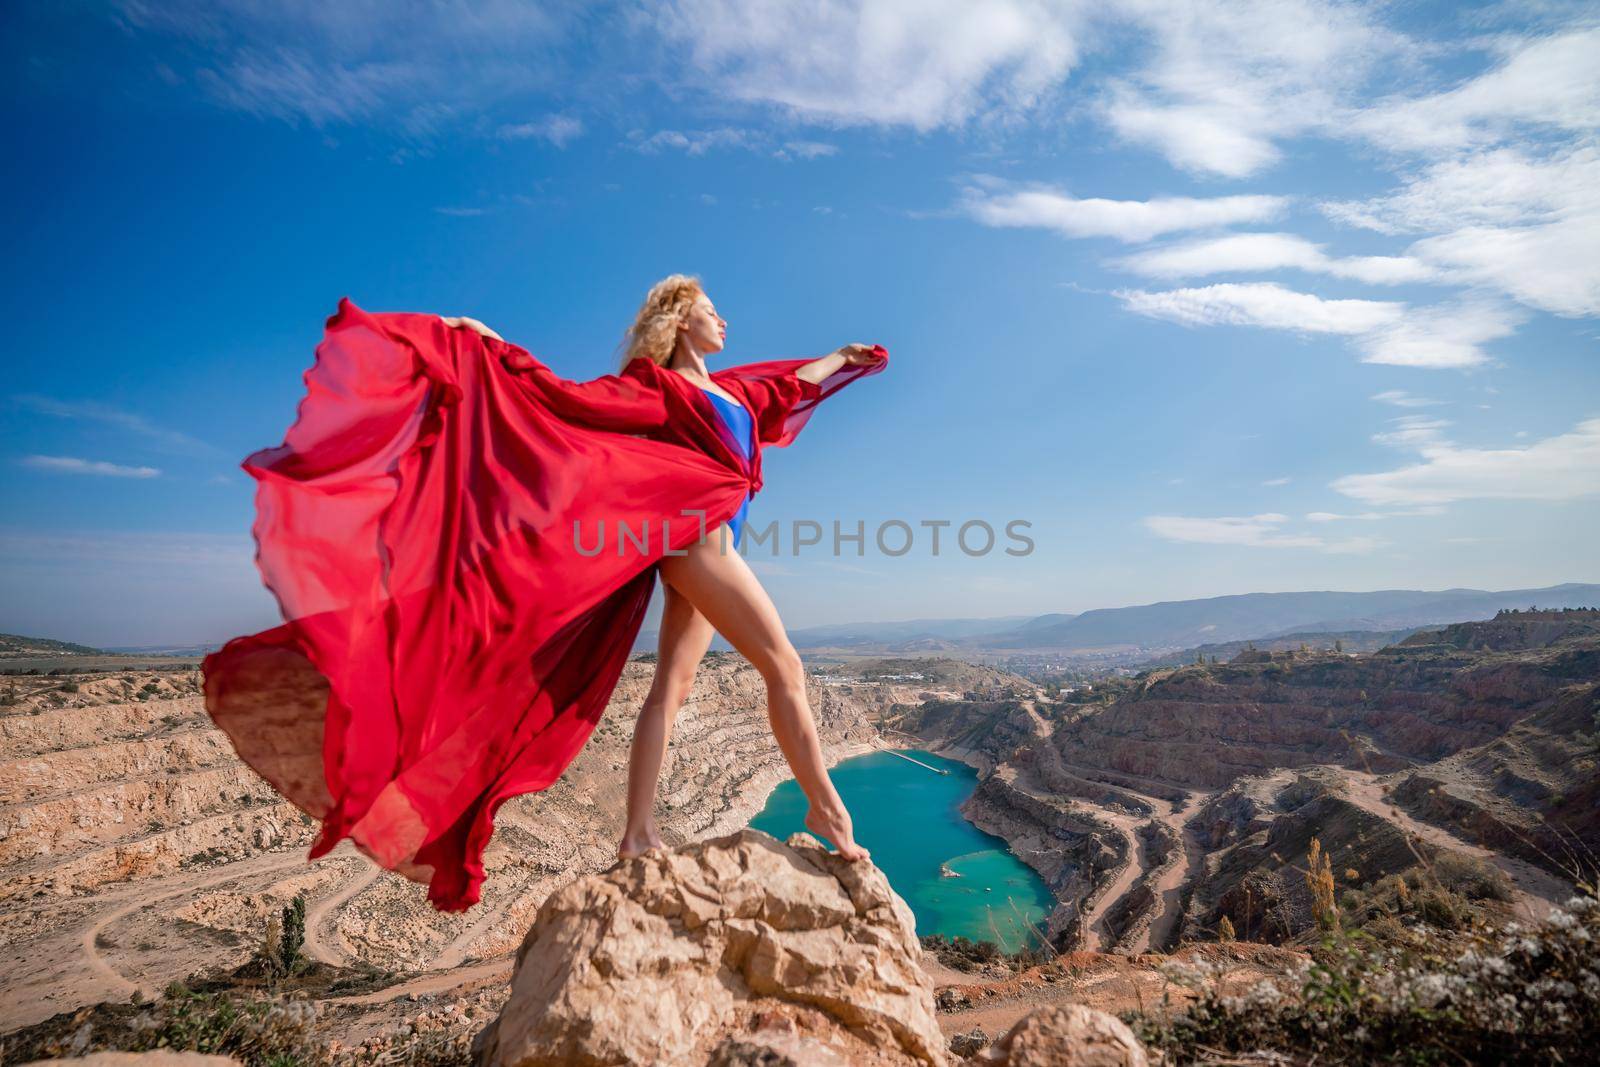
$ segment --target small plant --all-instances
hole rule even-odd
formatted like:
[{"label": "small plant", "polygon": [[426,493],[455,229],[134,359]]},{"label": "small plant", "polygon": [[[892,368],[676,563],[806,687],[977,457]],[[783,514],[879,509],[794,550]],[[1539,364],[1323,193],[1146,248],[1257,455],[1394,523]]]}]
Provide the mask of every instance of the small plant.
[{"label": "small plant", "polygon": [[1313,913],[1319,927],[1324,930],[1336,930],[1339,926],[1339,911],[1334,901],[1335,887],[1330,858],[1323,850],[1319,838],[1313,837],[1310,842],[1309,857],[1309,868],[1304,876],[1311,893]]},{"label": "small plant", "polygon": [[279,957],[286,973],[292,973],[304,962],[303,949],[305,937],[305,924],[306,902],[303,894],[297,894],[291,903],[282,909],[281,926],[282,931],[279,949]]}]

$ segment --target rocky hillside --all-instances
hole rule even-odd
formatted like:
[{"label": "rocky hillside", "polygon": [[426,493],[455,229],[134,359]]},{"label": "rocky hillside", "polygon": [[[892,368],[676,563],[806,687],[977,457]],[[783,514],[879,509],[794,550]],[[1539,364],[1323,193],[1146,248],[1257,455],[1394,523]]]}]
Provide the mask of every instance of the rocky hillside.
[{"label": "rocky hillside", "polygon": [[962,809],[976,825],[1000,835],[1050,883],[1059,901],[1048,930],[1059,947],[1142,952],[1215,937],[1222,920],[1256,940],[1290,941],[1309,929],[1311,910],[1302,872],[1314,837],[1338,870],[1340,888],[1368,894],[1385,879],[1434,864],[1453,872],[1452,908],[1532,915],[1570,893],[1569,868],[1600,853],[1596,714],[1600,714],[1600,612],[1518,612],[1417,635],[1369,654],[1249,650],[1227,663],[1156,671],[1058,700],[931,701],[898,709],[888,724],[980,769],[985,778]]},{"label": "rocky hillside", "polygon": [[[652,664],[629,664],[601,726],[566,776],[549,790],[506,803],[486,858],[490,873],[481,905],[462,915],[441,915],[428,906],[417,886],[377,868],[346,844],[312,865],[305,862],[313,824],[240,762],[204,712],[196,672],[13,676],[0,681],[9,703],[0,708],[0,927],[4,935],[6,976],[0,1028],[17,1026],[99,998],[125,999],[137,990],[146,996],[202,967],[242,963],[253,950],[268,917],[298,893],[310,899],[306,952],[326,964],[425,974],[490,960],[487,969],[501,972],[543,899],[575,875],[609,867],[623,826],[627,752],[635,716],[650,683]],[[658,822],[668,843],[691,841],[744,827],[788,771],[767,722],[762,681],[739,657],[712,653],[676,723],[659,794]],[[921,700],[921,688],[891,683],[817,685],[810,692],[829,761],[864,752],[881,742],[873,723],[891,705]]]},{"label": "rocky hillside", "polygon": [[[861,1040],[885,1063],[980,1049],[1035,1010],[1079,1003],[1121,1011],[1177,995],[1162,970],[1171,963],[1220,964],[1247,986],[1285,971],[1318,928],[1319,896],[1304,874],[1315,853],[1349,921],[1413,922],[1467,932],[1484,918],[1534,920],[1571,894],[1562,861],[1597,849],[1600,612],[1518,613],[1420,635],[1364,655],[1245,650],[1228,663],[1154,671],[1050,700],[1019,679],[984,668],[908,659],[813,676],[812,698],[830,762],[883,745],[926,747],[971,762],[981,783],[961,809],[973,823],[1004,838],[1050,885],[1058,901],[1045,930],[1059,957],[1042,967],[957,973],[924,953],[895,996],[931,982],[938,1033],[871,1026],[822,993],[806,1011],[783,1009],[766,1020],[791,1038],[838,1027],[842,1062],[864,1062]],[[663,835],[680,848],[666,870],[615,861],[632,719],[650,682],[650,664],[629,665],[603,725],[560,784],[501,808],[483,904],[462,916],[434,913],[417,887],[344,850],[306,864],[312,825],[242,766],[203,713],[194,672],[10,677],[0,718],[0,916],[7,965],[0,1031],[40,1022],[28,1038],[43,1049],[93,1002],[155,997],[172,981],[198,972],[250,974],[270,919],[302,897],[307,982],[341,1043],[386,1048],[388,1027],[460,1044],[477,1034],[538,971],[512,972],[530,945],[596,937],[582,913],[604,903],[621,923],[695,930],[697,899],[726,899],[759,858],[746,836],[707,852],[694,843],[738,833],[787,773],[766,721],[760,678],[734,655],[711,655],[676,726],[658,808]],[[701,997],[688,1012],[717,1010],[692,1047],[721,1063],[786,1062],[739,1044],[764,1027],[750,991],[781,972],[784,986],[805,984],[815,915],[832,915],[827,953],[852,940],[846,916],[797,888],[813,914],[718,912],[716,921],[753,919],[756,936],[694,934],[693,959],[719,959],[735,998]],[[882,951],[894,935],[876,925],[860,929]],[[1030,1023],[1041,1034],[1068,1024],[1057,1014]],[[1002,1056],[1034,1039],[1020,1036],[984,1055]],[[600,977],[629,973],[622,955]]]}]

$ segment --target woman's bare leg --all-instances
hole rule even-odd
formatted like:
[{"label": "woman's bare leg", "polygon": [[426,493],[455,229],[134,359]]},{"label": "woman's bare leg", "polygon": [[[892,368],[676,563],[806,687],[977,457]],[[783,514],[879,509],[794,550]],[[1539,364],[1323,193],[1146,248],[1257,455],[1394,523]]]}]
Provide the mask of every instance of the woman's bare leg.
[{"label": "woman's bare leg", "polygon": [[686,597],[717,632],[721,633],[761,673],[767,685],[769,718],[777,741],[810,805],[804,821],[807,828],[835,845],[840,854],[850,859],[865,859],[869,852],[854,841],[850,817],[828,774],[807,696],[802,663],[785,632],[775,606],[744,559],[731,548],[723,552],[721,526],[681,556],[666,557],[661,564],[662,578]]},{"label": "woman's bare leg", "polygon": [[634,731],[628,771],[627,822],[618,850],[619,858],[628,858],[651,847],[664,847],[654,824],[653,809],[659,778],[674,720],[692,687],[696,670],[714,635],[714,628],[680,592],[664,582],[665,599],[659,634],[658,657],[652,685],[644,701]]}]

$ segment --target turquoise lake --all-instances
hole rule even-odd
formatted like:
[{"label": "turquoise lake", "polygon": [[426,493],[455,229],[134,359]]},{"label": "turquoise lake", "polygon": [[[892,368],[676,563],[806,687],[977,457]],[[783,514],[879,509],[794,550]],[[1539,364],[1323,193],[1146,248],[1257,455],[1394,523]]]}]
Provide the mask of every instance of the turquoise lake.
[{"label": "turquoise lake", "polygon": [[[1054,902],[1040,877],[1010,852],[1003,840],[974,828],[957,809],[977,785],[976,771],[961,762],[914,749],[903,749],[904,754],[950,773],[942,775],[885,751],[844,760],[828,770],[850,813],[856,838],[914,913],[918,935],[939,934],[993,941],[1007,952],[1038,943],[1032,928],[1041,931]],[[779,838],[806,831],[802,821],[808,805],[797,783],[791,778],[779,785],[750,826]],[[961,876],[941,876],[941,865]]]}]

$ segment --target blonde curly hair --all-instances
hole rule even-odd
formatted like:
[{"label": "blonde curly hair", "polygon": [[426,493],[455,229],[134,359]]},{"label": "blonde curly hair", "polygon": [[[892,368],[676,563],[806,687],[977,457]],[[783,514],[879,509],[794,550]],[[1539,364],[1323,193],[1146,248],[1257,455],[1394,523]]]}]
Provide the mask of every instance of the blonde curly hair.
[{"label": "blonde curly hair", "polygon": [[624,333],[621,349],[620,367],[625,369],[634,358],[649,358],[658,365],[665,365],[671,357],[675,348],[678,328],[695,300],[704,292],[700,279],[695,275],[673,274],[662,279],[652,286],[639,309],[633,323]]}]

